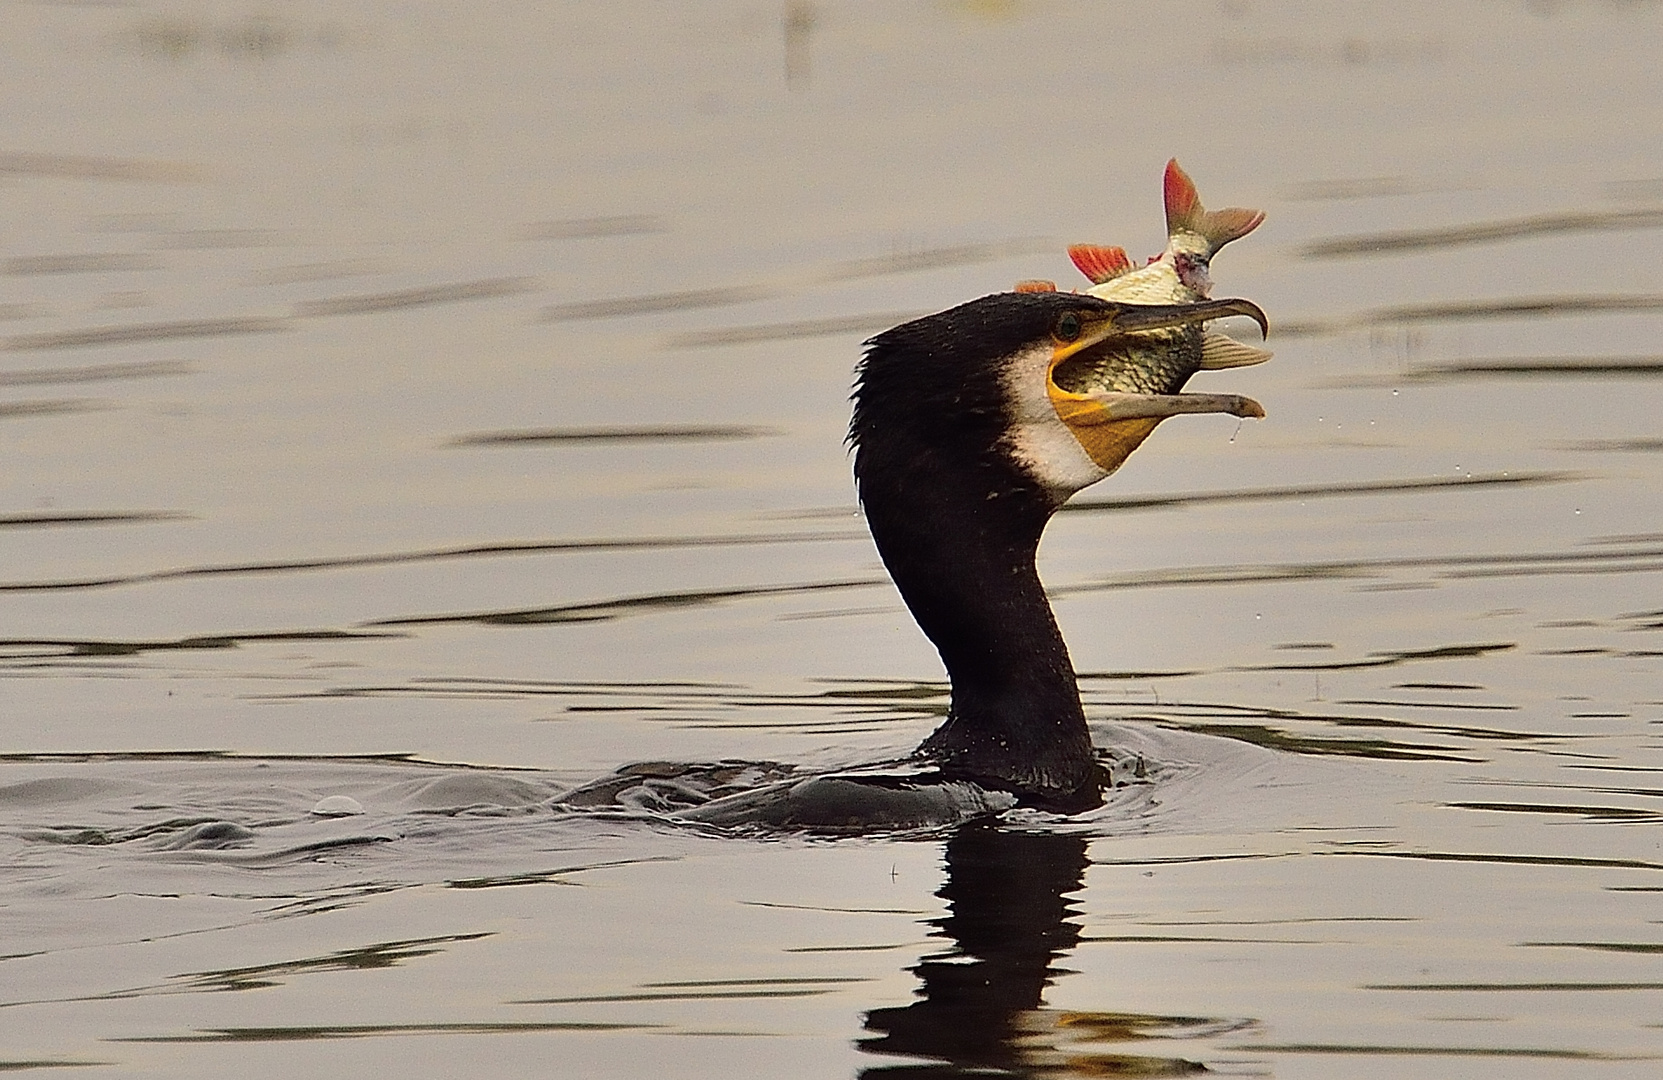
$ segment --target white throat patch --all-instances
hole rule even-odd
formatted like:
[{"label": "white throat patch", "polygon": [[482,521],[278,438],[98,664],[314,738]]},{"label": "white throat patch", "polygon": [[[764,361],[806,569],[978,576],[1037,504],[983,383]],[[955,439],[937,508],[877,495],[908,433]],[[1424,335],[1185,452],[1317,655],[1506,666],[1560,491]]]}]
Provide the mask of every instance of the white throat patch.
[{"label": "white throat patch", "polygon": [[1057,413],[1048,393],[1048,377],[1053,349],[1042,344],[1017,355],[1006,367],[1002,378],[1013,421],[1005,440],[1015,462],[1060,502],[1089,485],[1109,475],[1089,455]]}]

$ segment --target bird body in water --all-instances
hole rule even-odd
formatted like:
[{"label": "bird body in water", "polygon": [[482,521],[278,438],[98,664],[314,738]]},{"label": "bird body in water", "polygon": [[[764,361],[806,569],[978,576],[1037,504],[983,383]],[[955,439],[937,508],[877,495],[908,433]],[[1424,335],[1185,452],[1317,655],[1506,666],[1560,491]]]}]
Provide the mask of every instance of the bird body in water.
[{"label": "bird body in water", "polygon": [[913,615],[939,652],[951,680],[949,717],[918,749],[949,780],[970,782],[1013,794],[1020,803],[1069,813],[1098,805],[1103,782],[1091,747],[1073,667],[1035,568],[1038,543],[1049,518],[1072,494],[1114,471],[1148,431],[1166,417],[1192,412],[1263,416],[1257,402],[1235,395],[1177,393],[1191,372],[1178,369],[1151,393],[1059,388],[1055,374],[1062,365],[1113,361],[1131,335],[1189,328],[1226,315],[1247,315],[1266,325],[1262,311],[1245,300],[1211,300],[1177,304],[1129,304],[1061,291],[997,293],[891,329],[872,339],[858,370],[850,435],[860,498],[879,553]]},{"label": "bird body in water", "polygon": [[1259,403],[1238,395],[1179,392],[1199,370],[1261,362],[1270,355],[1205,330],[1207,321],[1239,314],[1268,329],[1265,314],[1248,300],[1208,300],[1207,264],[1217,248],[1255,227],[1263,215],[1244,210],[1206,212],[1174,161],[1167,168],[1168,251],[1139,271],[1115,248],[1072,249],[1076,263],[1098,283],[1088,293],[1059,292],[1049,283],[1030,283],[894,327],[870,339],[856,373],[849,439],[859,497],[878,551],[909,610],[941,656],[952,686],[948,719],[905,761],[814,777],[774,763],[721,763],[698,767],[643,762],[569,793],[557,801],[577,807],[630,806],[713,824],[835,829],[941,824],[1022,805],[1071,814],[1100,805],[1107,775],[1092,747],[1071,660],[1034,565],[1048,519],[1072,494],[1110,474],[1167,417],[1198,412],[1262,418]]}]

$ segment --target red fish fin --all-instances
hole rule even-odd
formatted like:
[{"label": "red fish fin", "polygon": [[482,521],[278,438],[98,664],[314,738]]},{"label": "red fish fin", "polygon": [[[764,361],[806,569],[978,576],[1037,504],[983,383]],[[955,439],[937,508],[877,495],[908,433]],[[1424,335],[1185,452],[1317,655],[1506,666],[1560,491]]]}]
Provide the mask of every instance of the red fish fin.
[{"label": "red fish fin", "polygon": [[1045,280],[1023,280],[1015,284],[1013,291],[1021,293],[1057,292],[1057,286],[1053,281]]},{"label": "red fish fin", "polygon": [[1093,284],[1101,284],[1130,271],[1132,264],[1123,248],[1081,244],[1068,247],[1068,254],[1075,265]]},{"label": "red fish fin", "polygon": [[1196,187],[1174,158],[1169,160],[1165,168],[1163,189],[1165,210],[1169,233],[1180,228],[1194,231],[1192,221],[1204,212]]},{"label": "red fish fin", "polygon": [[1249,233],[1265,219],[1262,211],[1237,208],[1208,211],[1204,209],[1194,184],[1179,166],[1175,158],[1167,163],[1164,180],[1164,194],[1168,234],[1185,231],[1197,234],[1206,239],[1215,252],[1224,245]]},{"label": "red fish fin", "polygon": [[1231,207],[1204,213],[1202,227],[1197,230],[1211,243],[1215,251],[1222,246],[1251,232],[1266,218],[1262,211]]}]

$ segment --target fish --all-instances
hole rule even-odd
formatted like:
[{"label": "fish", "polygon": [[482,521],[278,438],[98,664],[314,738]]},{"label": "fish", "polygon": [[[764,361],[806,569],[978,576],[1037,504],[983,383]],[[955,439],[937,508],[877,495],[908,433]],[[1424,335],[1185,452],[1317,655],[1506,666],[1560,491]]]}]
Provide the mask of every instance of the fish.
[{"label": "fish", "polygon": [[[1123,248],[1090,244],[1073,244],[1067,251],[1075,266],[1093,283],[1086,293],[1120,303],[1177,304],[1207,300],[1211,294],[1210,261],[1223,246],[1252,232],[1265,219],[1262,211],[1231,207],[1214,211],[1206,211],[1190,178],[1173,158],[1166,165],[1163,190],[1169,245],[1143,267],[1135,267]],[[1062,389],[1082,393],[1109,391],[1146,394],[1173,394],[1197,371],[1229,369],[1263,363],[1273,354],[1195,324],[1187,327],[1131,334],[1072,358],[1059,367],[1053,377]],[[1042,291],[1056,286],[1045,281],[1019,282],[1017,291]]]},{"label": "fish", "polygon": [[[1142,267],[1135,267],[1123,248],[1079,243],[1067,249],[1073,263],[1092,283],[1087,293],[1107,300],[1133,304],[1180,304],[1206,301],[1211,293],[1210,262],[1220,248],[1254,230],[1265,218],[1261,211],[1236,208],[1206,211],[1192,182],[1173,158],[1166,166],[1163,190],[1168,231],[1168,248]],[[1273,354],[1194,324],[1186,327],[1127,333],[1071,355],[1054,366],[1050,373],[1054,402],[1097,401],[1112,395],[1176,404],[1187,380],[1199,371],[1243,367],[1268,361]],[[1130,416],[1101,425],[1095,430],[1092,459],[1112,473],[1153,431],[1166,416],[1182,411],[1218,410],[1175,410],[1147,416]],[[1242,399],[1238,408],[1225,410],[1240,416],[1264,417],[1263,407],[1250,399]],[[1016,291],[1055,291],[1052,281],[1033,280],[1016,283]]]}]

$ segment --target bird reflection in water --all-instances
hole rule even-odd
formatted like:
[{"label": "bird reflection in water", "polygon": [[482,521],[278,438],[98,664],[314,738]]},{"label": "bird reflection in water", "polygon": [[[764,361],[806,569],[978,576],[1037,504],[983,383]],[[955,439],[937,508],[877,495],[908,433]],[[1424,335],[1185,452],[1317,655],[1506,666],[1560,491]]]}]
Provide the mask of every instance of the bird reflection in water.
[{"label": "bird reflection in water", "polygon": [[1064,971],[1054,963],[1077,946],[1082,932],[1073,896],[1084,888],[1088,840],[1080,836],[1017,832],[978,822],[961,828],[946,844],[947,881],[938,894],[949,903],[948,914],[931,922],[953,947],[924,957],[913,970],[920,978],[919,1000],[908,1006],[872,1009],[863,1026],[873,1034],[857,1041],[861,1050],[878,1055],[931,1059],[930,1063],[880,1065],[861,1071],[862,1078],[908,1078],[912,1080],[958,1077],[1172,1076],[1204,1071],[1200,1064],[1182,1059],[1093,1052],[1086,1044],[1217,1033],[1242,1026],[1242,1021],[1052,1010],[1042,1007],[1045,988]]}]

